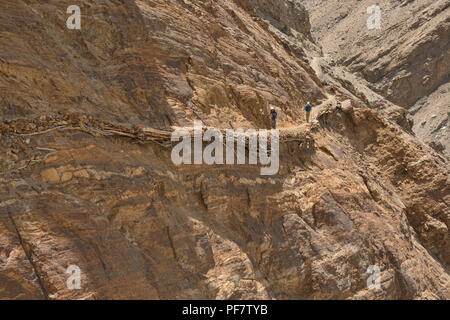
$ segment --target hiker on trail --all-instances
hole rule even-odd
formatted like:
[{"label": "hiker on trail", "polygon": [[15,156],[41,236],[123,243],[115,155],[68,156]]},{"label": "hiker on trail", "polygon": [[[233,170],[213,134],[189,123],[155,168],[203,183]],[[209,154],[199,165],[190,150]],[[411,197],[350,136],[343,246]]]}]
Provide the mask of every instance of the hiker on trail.
[{"label": "hiker on trail", "polygon": [[306,115],[306,119],[307,123],[309,123],[310,115],[312,107],[310,103],[311,102],[307,102],[307,104],[305,106]]},{"label": "hiker on trail", "polygon": [[277,112],[273,106],[272,105],[270,113],[271,117],[272,125],[272,129],[276,129],[276,124],[277,116],[278,116]]}]

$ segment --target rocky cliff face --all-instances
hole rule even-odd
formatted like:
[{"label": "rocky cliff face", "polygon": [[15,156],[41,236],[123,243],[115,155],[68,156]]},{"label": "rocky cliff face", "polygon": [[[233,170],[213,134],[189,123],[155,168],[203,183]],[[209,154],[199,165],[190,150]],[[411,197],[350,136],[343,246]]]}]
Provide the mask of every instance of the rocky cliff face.
[{"label": "rocky cliff face", "polygon": [[415,121],[414,132],[426,142],[442,143],[448,154],[450,147],[447,140],[450,134],[448,122],[449,116],[450,96],[447,89],[450,75],[450,25],[449,2],[444,0],[434,1],[429,0],[411,1],[384,1],[379,3],[381,20],[380,29],[368,29],[367,21],[374,11],[368,13],[367,9],[374,5],[373,1],[308,0],[303,2],[311,14],[312,34],[322,46],[325,54],[329,54],[354,73],[357,73],[366,80],[372,89],[395,104],[411,110]]},{"label": "rocky cliff face", "polygon": [[[448,159],[432,150],[348,88],[334,84],[339,99],[348,100],[342,112],[327,109],[330,85],[324,85],[308,62],[307,53],[283,39],[258,14],[257,1],[177,1],[151,0],[114,2],[97,0],[81,2],[82,30],[68,30],[65,25],[67,1],[18,1],[0,4],[0,83],[1,89],[0,196],[0,299],[169,299],[408,299],[446,299],[450,298],[449,183]],[[274,103],[280,112],[280,172],[273,176],[261,176],[258,166],[175,166],[171,160],[170,132],[177,127],[191,126],[194,119],[218,128],[267,128],[268,108]],[[381,290],[373,290],[367,286],[368,268],[375,265],[381,269]],[[69,290],[67,268],[74,264],[81,270],[81,289]],[[313,124],[305,124],[302,106],[309,99],[315,106]],[[280,18],[280,22],[307,36],[307,23],[298,28]]]},{"label": "rocky cliff face", "polygon": [[273,26],[287,34],[292,35],[294,31],[308,38],[312,38],[310,33],[311,27],[308,13],[299,0],[277,0],[273,1],[259,0],[248,0],[257,15],[270,22]]}]

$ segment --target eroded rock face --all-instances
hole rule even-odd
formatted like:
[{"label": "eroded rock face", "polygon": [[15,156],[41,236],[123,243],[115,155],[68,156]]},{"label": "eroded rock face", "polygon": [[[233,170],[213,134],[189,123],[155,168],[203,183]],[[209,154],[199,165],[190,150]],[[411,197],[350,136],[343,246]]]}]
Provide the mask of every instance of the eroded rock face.
[{"label": "eroded rock face", "polygon": [[277,0],[273,1],[259,0],[249,0],[254,9],[257,14],[267,20],[277,28],[285,33],[290,34],[292,29],[310,38],[310,32],[311,26],[309,20],[309,15],[300,0]]},{"label": "eroded rock face", "polygon": [[413,115],[415,120],[414,127],[414,132],[426,142],[430,143],[435,149],[448,155],[450,155],[450,110],[449,106],[450,96],[450,81],[438,88],[430,95],[419,100],[410,110]]},{"label": "eroded rock face", "polygon": [[[325,54],[330,54],[352,71],[359,74],[369,82],[371,88],[392,102],[413,111],[415,123],[415,132],[426,141],[441,142],[448,151],[450,147],[448,143],[449,130],[444,131],[443,136],[438,136],[435,131],[448,124],[447,114],[449,107],[450,95],[445,88],[449,81],[450,59],[450,9],[448,1],[386,1],[378,4],[381,11],[381,28],[369,30],[366,22],[374,11],[368,14],[367,9],[374,5],[373,1],[308,0],[303,2],[311,14],[312,33],[322,46]],[[440,121],[434,120],[433,115],[438,116]]]},{"label": "eroded rock face", "polygon": [[[310,67],[267,27],[246,1],[157,1],[91,2],[82,4],[87,17],[80,32],[65,30],[65,1],[50,1],[44,6],[37,1],[15,2],[0,10],[0,21],[9,31],[1,33],[0,60],[1,64],[2,110],[0,152],[0,299],[324,299],[449,299],[449,161],[364,102],[350,95],[344,109],[318,113],[316,122],[305,125],[302,107],[306,99],[318,105],[328,94]],[[259,166],[173,166],[170,144],[148,141],[142,137],[150,126],[168,131],[198,119],[208,125],[223,128],[267,127],[267,109],[273,103],[280,109],[280,172],[273,176],[261,176]],[[81,290],[69,290],[67,268],[73,264],[81,269]],[[381,273],[381,290],[375,291],[367,287],[368,267],[378,266]],[[19,24],[15,16],[29,14],[35,28]],[[52,46],[44,45],[46,37],[51,38]],[[36,41],[34,52],[27,45]]]},{"label": "eroded rock face", "polygon": [[[3,75],[1,97],[3,118],[12,119],[33,114],[61,112],[84,112],[108,120],[166,128],[175,124],[192,125],[193,120],[199,118],[206,124],[214,124],[219,116],[224,127],[270,126],[266,119],[271,103],[284,110],[282,121],[290,122],[300,116],[299,107],[308,100],[319,101],[324,95],[300,61],[291,59],[291,56],[267,29],[267,24],[260,20],[253,20],[247,8],[239,3],[219,4],[214,1],[185,2],[178,0],[166,6],[163,1],[126,1],[121,5],[106,3],[84,4],[81,9],[90,18],[83,19],[82,30],[68,30],[65,24],[68,1],[49,1],[44,5],[35,0],[26,5],[22,0],[7,5],[0,19],[5,29],[0,65]],[[19,14],[27,17],[28,25],[43,26],[39,28],[26,27],[14,17]]]}]

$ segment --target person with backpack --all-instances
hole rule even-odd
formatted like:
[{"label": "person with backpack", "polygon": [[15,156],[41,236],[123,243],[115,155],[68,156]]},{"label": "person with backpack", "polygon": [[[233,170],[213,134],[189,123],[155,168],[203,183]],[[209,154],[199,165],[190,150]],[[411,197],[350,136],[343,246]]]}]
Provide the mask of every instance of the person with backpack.
[{"label": "person with backpack", "polygon": [[306,116],[306,120],[308,124],[309,122],[310,116],[312,108],[311,104],[309,103],[311,102],[307,102],[307,104],[305,106]]},{"label": "person with backpack", "polygon": [[272,129],[276,129],[276,124],[277,116],[278,116],[277,112],[273,106],[272,105],[270,112],[271,119],[272,125]]}]

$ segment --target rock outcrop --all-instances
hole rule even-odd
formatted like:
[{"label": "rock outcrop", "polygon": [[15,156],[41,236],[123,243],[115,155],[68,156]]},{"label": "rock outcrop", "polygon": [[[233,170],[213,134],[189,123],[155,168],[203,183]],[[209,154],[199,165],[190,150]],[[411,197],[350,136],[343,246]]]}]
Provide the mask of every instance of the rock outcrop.
[{"label": "rock outcrop", "polygon": [[[68,30],[65,25],[66,9],[72,3],[56,0],[45,2],[20,0],[0,4],[0,102],[0,299],[449,299],[450,192],[448,159],[427,146],[368,102],[339,87],[339,99],[347,100],[341,111],[328,108],[329,86],[324,85],[300,51],[295,51],[260,17],[249,1],[167,1],[163,0],[81,1],[82,30]],[[174,165],[171,158],[170,132],[179,127],[192,126],[194,119],[217,128],[268,128],[268,109],[273,104],[280,110],[280,170],[276,176],[261,176],[258,165]],[[67,269],[75,264],[81,272],[81,289],[70,290]],[[367,285],[371,265],[380,268],[381,288],[375,291]],[[309,99],[315,106],[313,123],[305,124],[302,106]],[[17,17],[27,17],[26,25]]]},{"label": "rock outcrop", "polygon": [[256,13],[261,17],[268,20],[273,26],[287,34],[292,36],[292,30],[293,30],[307,38],[311,38],[311,32],[310,34],[311,27],[308,13],[299,0],[276,0],[272,1],[260,0],[249,0]]}]

